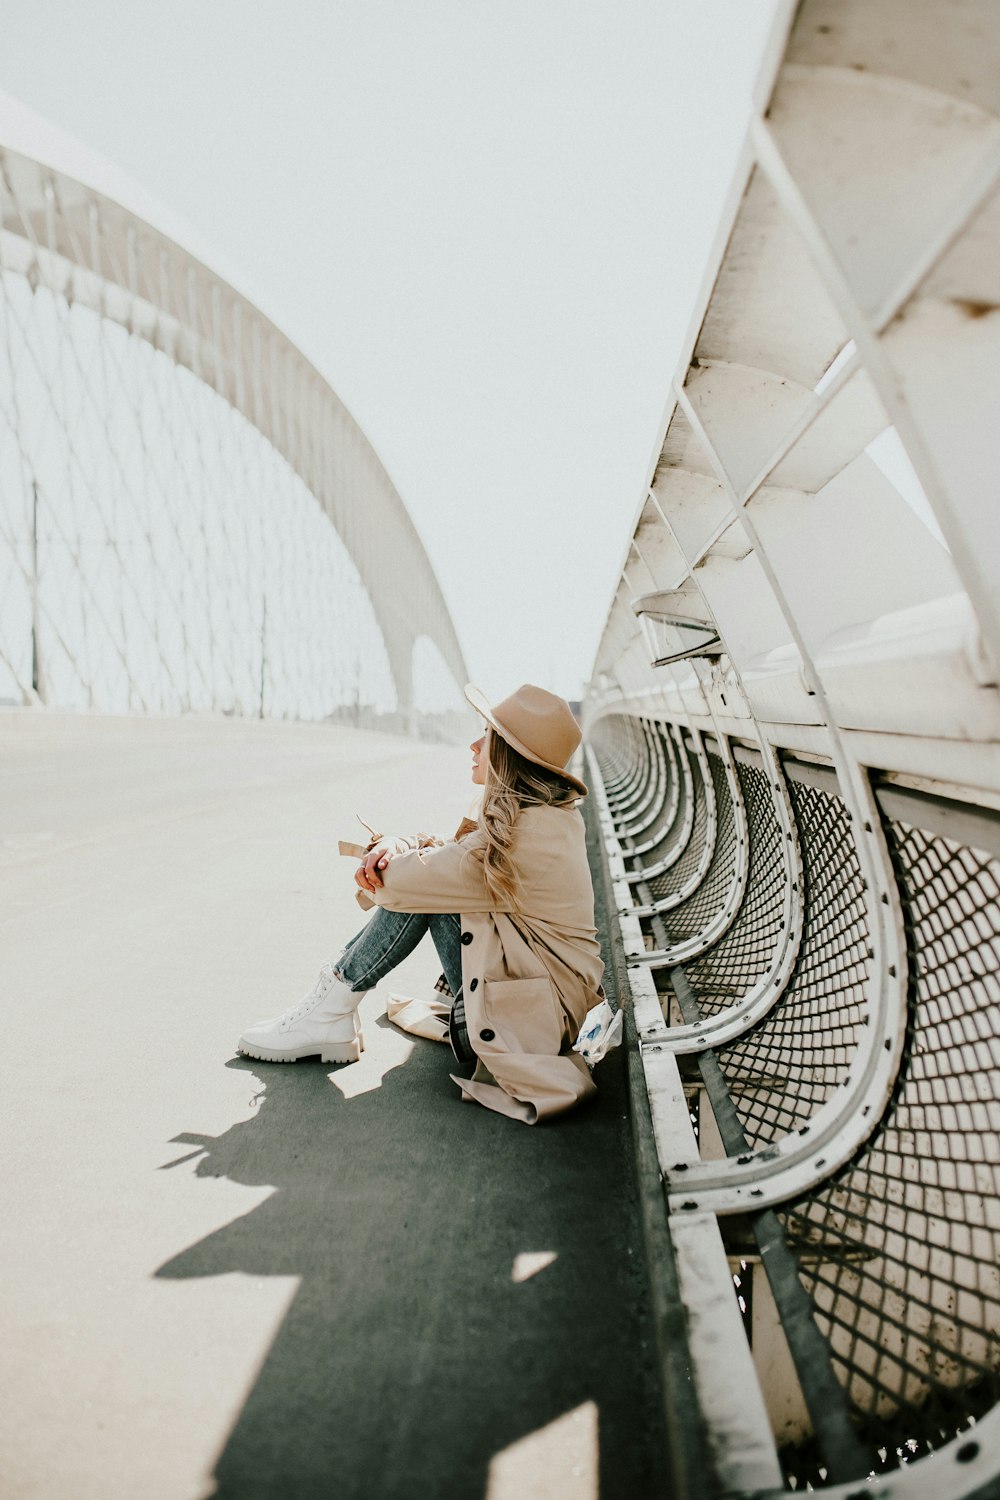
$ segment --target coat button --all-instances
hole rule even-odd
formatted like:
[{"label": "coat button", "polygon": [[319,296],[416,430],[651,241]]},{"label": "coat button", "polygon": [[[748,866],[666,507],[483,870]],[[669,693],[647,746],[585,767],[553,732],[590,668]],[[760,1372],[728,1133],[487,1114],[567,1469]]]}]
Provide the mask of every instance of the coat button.
[{"label": "coat button", "polygon": [[487,1028],[480,1032],[480,1039],[486,1042],[490,1042],[495,1039],[495,1032],[491,1029]]},{"label": "coat button", "polygon": [[478,978],[473,978],[470,982],[469,989],[470,987],[470,991],[474,991],[478,985]]},{"label": "coat button", "polygon": [[467,945],[472,942],[472,935],[470,932],[466,932],[461,935],[461,942],[463,945]]}]

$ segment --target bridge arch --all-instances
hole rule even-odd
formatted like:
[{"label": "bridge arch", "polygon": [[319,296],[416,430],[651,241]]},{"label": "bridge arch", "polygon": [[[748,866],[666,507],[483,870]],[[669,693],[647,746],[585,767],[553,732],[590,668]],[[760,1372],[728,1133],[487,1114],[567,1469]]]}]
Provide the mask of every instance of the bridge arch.
[{"label": "bridge arch", "polygon": [[[0,155],[0,546],[7,602],[0,610],[0,696],[25,702],[67,699],[46,684],[46,653],[72,655],[77,705],[174,709],[192,707],[319,717],[353,699],[412,726],[422,706],[414,697],[413,650],[419,636],[431,641],[459,691],[468,674],[447,606],[422,543],[390,476],[336,392],[289,338],[155,207],[98,163],[49,131],[42,150],[28,148],[32,131],[1,109]],[[326,567],[340,611],[313,578],[319,613],[279,603],[266,578],[280,574],[287,594],[293,550],[321,575]],[[201,607],[200,639],[183,649],[207,659],[181,670],[182,598]],[[296,633],[309,642],[299,702],[281,694]],[[92,612],[104,603],[98,669],[87,657],[87,598]],[[218,679],[211,665],[231,631],[239,638],[238,662]],[[171,483],[199,490],[195,532]],[[147,685],[154,656],[161,674],[155,692]],[[121,702],[121,674],[128,678],[127,702]],[[39,590],[48,566],[47,596]]]}]

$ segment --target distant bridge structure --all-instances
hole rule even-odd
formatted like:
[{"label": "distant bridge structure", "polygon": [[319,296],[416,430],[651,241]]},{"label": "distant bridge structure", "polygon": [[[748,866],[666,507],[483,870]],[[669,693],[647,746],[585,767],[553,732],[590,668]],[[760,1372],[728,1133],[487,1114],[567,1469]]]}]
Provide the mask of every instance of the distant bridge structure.
[{"label": "distant bridge structure", "polygon": [[459,713],[466,665],[439,584],[406,509],[371,444],[323,376],[272,322],[152,209],[89,161],[81,173],[70,143],[26,151],[23,120],[0,109],[0,151],[0,702],[115,711],[205,711],[308,718],[377,716],[379,722],[412,730],[422,716]]}]

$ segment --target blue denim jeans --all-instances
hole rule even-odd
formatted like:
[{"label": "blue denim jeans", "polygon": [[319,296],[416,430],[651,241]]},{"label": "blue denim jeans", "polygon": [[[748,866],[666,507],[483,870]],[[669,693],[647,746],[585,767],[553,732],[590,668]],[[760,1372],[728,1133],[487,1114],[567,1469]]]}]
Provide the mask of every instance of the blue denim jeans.
[{"label": "blue denim jeans", "polygon": [[372,988],[410,954],[428,931],[431,935],[452,995],[456,1000],[461,993],[462,978],[460,918],[455,914],[417,914],[401,913],[376,908],[366,925],[351,939],[335,964],[335,973],[355,992]]}]

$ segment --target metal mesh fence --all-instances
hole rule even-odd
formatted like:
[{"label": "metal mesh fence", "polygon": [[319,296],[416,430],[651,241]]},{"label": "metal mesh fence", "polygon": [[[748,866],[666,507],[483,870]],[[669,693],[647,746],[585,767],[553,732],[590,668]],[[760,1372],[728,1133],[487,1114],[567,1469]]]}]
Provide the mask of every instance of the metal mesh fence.
[{"label": "metal mesh fence", "polygon": [[[904,919],[909,966],[908,1021],[900,1073],[886,1115],[848,1166],[778,1214],[874,1472],[889,1471],[968,1432],[965,1452],[975,1449],[974,1423],[1000,1396],[1000,862],[993,825],[979,847],[969,830],[985,828],[989,815],[962,811],[962,838],[949,836],[955,814],[933,813],[934,799],[912,792],[883,797],[885,833]],[[791,975],[775,1007],[748,1032],[715,1053],[751,1149],[797,1132],[844,1083],[853,1060],[868,1041],[867,1017],[873,964],[863,882],[846,809],[831,780],[788,764],[788,789],[803,865],[803,932]],[[750,866],[745,897],[733,926],[710,950],[683,969],[705,1015],[726,1009],[765,974],[782,936],[783,898],[789,874],[775,801],[764,771],[740,761],[737,766],[747,812]],[[732,824],[732,806],[717,757],[712,758],[719,828],[716,856],[703,883],[677,911],[703,922],[718,907]],[[827,1463],[815,1438],[784,1448],[781,1460],[791,1488],[822,1487]],[[685,858],[657,882],[658,891],[671,891],[695,865],[705,837],[704,795],[696,778],[701,810]],[[749,1321],[748,1277],[738,1286]],[[675,913],[665,915],[672,936]]]},{"label": "metal mesh fence", "polygon": [[684,850],[666,875],[649,883],[654,898],[667,894],[683,886],[697,870],[704,856],[709,829],[708,820],[708,805],[701,766],[689,751],[683,749],[689,774],[683,781],[682,802],[689,797],[692,806],[683,808],[668,835],[643,857],[642,864],[647,867],[675,851],[677,837],[681,835],[684,824],[682,819],[690,817],[691,823]]},{"label": "metal mesh fence", "polygon": [[845,1078],[853,1056],[864,1033],[871,954],[861,872],[853,846],[846,810],[837,796],[792,779],[790,792],[801,844],[804,869],[804,920],[802,942],[790,981],[777,1006],[755,1030],[720,1053],[720,1062],[747,1136],[753,1146],[763,1145],[795,1130],[811,1118]]},{"label": "metal mesh fence", "polygon": [[[716,835],[710,863],[704,878],[690,897],[669,910],[664,919],[673,943],[700,933],[723,906],[733,882],[738,851],[736,837],[735,810],[723,760],[719,755],[709,753],[707,758],[715,795],[716,813]],[[649,887],[655,901],[678,887],[677,871],[672,871],[650,880]]]},{"label": "metal mesh fence", "polygon": [[701,1011],[706,1016],[727,1008],[748,993],[769,970],[775,949],[782,939],[782,919],[785,872],[782,849],[783,838],[768,780],[763,771],[739,762],[737,768],[746,808],[749,843],[749,870],[744,898],[732,928],[704,956],[685,966],[685,973],[698,1000]]},{"label": "metal mesh fence", "polygon": [[680,841],[684,838],[685,820],[689,812],[687,782],[680,769],[678,751],[670,738],[663,733],[664,779],[660,802],[642,834],[635,837],[634,842],[641,847],[650,846],[641,856],[627,856],[626,861],[633,874],[669,857],[680,856]]},{"label": "metal mesh fence", "polygon": [[800,1269],[849,1397],[886,1466],[941,1444],[1000,1396],[1000,985],[1000,863],[990,855],[904,823],[888,822],[887,831],[903,904],[910,963],[910,1028],[903,1070],[891,1110],[860,1158],[828,1186],[783,1216],[792,1241],[804,1248]]},{"label": "metal mesh fence", "polygon": [[[649,825],[661,814],[663,803],[662,799],[663,777],[658,767],[659,757],[666,753],[658,731],[650,730],[650,739],[643,745],[639,764],[644,765],[644,774],[634,778],[627,778],[617,793],[617,798],[624,832],[644,841]],[[653,739],[658,742],[654,748]]]}]

